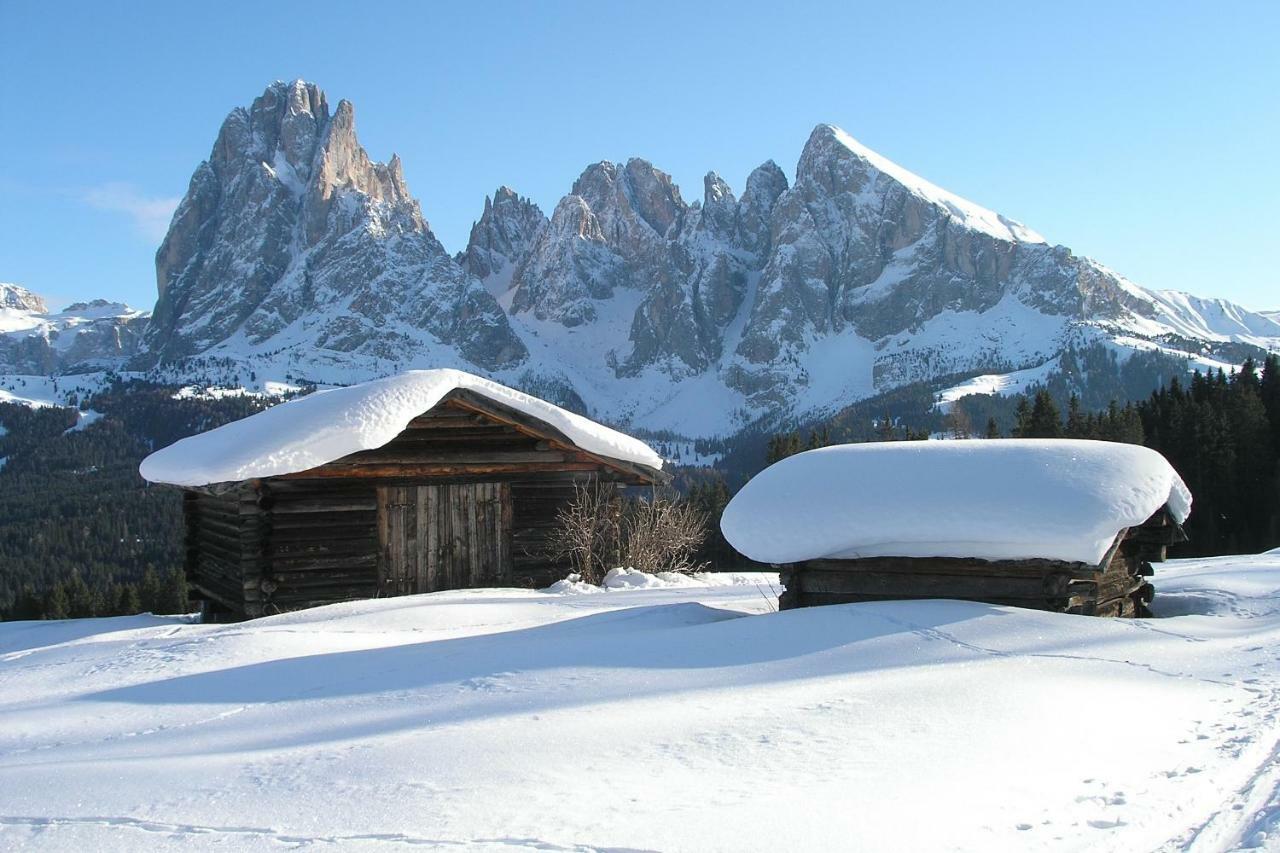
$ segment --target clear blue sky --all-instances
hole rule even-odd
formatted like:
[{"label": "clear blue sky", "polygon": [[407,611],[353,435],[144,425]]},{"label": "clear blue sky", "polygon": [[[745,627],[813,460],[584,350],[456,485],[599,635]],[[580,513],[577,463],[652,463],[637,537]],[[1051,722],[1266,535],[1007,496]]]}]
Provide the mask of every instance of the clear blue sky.
[{"label": "clear blue sky", "polygon": [[60,302],[102,295],[149,307],[154,299],[154,253],[169,213],[232,107],[249,104],[272,79],[306,78],[355,104],[359,138],[376,160],[400,153],[410,187],[448,249],[459,250],[486,194],[505,182],[549,210],[589,162],[643,156],[674,175],[688,201],[701,197],[701,175],[714,168],[739,191],[750,169],[771,157],[791,176],[800,150],[815,123],[836,123],[871,147],[941,186],[1024,222],[1056,242],[1097,258],[1144,285],[1225,296],[1255,308],[1280,308],[1280,278],[1276,271],[1280,119],[1280,2],[870,3],[374,3],[59,3],[0,0],[0,281],[17,281]]}]

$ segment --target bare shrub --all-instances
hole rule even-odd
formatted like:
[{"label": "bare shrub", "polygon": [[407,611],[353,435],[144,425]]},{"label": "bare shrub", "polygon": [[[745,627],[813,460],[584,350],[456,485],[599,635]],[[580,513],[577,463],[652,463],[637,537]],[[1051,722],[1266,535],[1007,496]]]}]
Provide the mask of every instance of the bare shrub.
[{"label": "bare shrub", "polygon": [[694,557],[706,536],[707,514],[688,503],[662,498],[655,491],[649,498],[630,501],[622,520],[622,549],[623,563],[628,567],[648,573],[665,572],[692,573],[704,568],[706,564],[694,562]]},{"label": "bare shrub", "polygon": [[550,559],[567,562],[585,583],[599,584],[609,569],[617,565],[620,557],[621,521],[622,504],[615,487],[593,478],[587,481],[575,483],[574,499],[557,511],[555,527],[547,543],[547,554]]}]

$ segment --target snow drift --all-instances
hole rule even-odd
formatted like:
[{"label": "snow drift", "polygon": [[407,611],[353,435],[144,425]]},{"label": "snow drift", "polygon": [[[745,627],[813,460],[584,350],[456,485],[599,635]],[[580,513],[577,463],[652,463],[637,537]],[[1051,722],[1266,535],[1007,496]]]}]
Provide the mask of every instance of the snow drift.
[{"label": "snow drift", "polygon": [[413,418],[428,411],[454,389],[465,389],[553,425],[583,451],[654,468],[662,468],[662,458],[645,443],[554,405],[492,381],[455,369],[413,370],[390,378],[314,393],[176,443],[145,458],[139,472],[147,481],[184,486],[194,486],[281,475],[307,470],[359,451],[379,448],[405,429]]},{"label": "snow drift", "polygon": [[1173,851],[1280,850],[1280,661],[1279,558],[1228,557],[1164,564],[1155,620],[1092,619],[960,601],[891,601],[772,612],[773,574],[689,578],[690,585],[566,595],[511,589],[464,590],[344,603],[236,624],[199,625],[177,616],[0,623],[0,850],[115,853],[139,851],[545,851],[652,850],[673,851]]},{"label": "snow drift", "polygon": [[1120,530],[1141,523],[1166,504],[1176,520],[1182,522],[1190,511],[1191,495],[1177,473],[1159,453],[1140,446],[1083,440],[1019,439],[995,441],[897,442],[834,446],[805,452],[778,462],[750,481],[727,506],[720,525],[728,541],[747,557],[766,563],[788,563],[812,559],[884,556],[921,557],[964,557],[993,560],[1039,558],[1098,564]]}]

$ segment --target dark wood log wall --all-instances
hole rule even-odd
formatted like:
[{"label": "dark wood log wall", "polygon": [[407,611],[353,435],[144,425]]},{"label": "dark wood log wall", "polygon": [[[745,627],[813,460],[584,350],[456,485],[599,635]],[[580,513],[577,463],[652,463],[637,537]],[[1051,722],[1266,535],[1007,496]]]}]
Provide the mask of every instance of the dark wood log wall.
[{"label": "dark wood log wall", "polygon": [[1123,531],[1099,566],[1048,560],[1019,560],[989,561],[974,559],[881,557],[852,560],[815,560],[781,567],[781,580],[785,590],[779,598],[779,609],[818,605],[884,600],[907,600],[936,598],[959,599],[1069,613],[1105,616],[1148,616],[1154,595],[1152,562],[1163,561],[1167,545],[1184,539],[1181,528],[1162,509],[1143,525]]},{"label": "dark wood log wall", "polygon": [[247,612],[251,616],[309,607],[338,601],[372,597],[378,594],[377,556],[378,552],[376,490],[372,483],[356,480],[337,482],[273,479],[260,484],[259,499],[267,517],[268,529],[261,558],[261,613]]},{"label": "dark wood log wall", "polygon": [[241,613],[260,609],[260,556],[268,522],[251,487],[244,486],[216,496],[187,490],[184,496],[184,514],[186,521],[186,575],[195,598],[209,603],[213,609]]},{"label": "dark wood log wall", "polygon": [[552,482],[523,482],[512,485],[513,507],[513,530],[512,545],[513,585],[540,589],[564,577],[564,566],[547,557],[548,543],[556,525],[556,516],[561,507],[565,506],[574,498],[575,488],[574,483]]}]

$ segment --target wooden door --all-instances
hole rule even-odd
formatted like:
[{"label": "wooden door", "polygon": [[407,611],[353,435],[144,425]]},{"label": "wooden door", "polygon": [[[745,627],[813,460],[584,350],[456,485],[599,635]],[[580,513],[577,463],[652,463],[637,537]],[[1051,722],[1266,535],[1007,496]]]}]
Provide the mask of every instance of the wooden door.
[{"label": "wooden door", "polygon": [[505,585],[511,583],[511,487],[503,482],[435,485],[378,487],[377,493],[380,595],[388,596],[473,587]]}]

